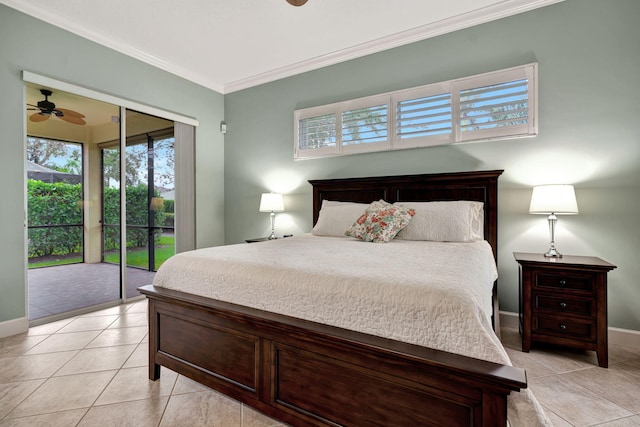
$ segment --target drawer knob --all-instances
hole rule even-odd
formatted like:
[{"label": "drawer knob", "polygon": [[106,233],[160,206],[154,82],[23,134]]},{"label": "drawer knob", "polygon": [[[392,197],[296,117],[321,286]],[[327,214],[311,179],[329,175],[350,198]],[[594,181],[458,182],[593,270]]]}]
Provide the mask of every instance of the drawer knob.
[{"label": "drawer knob", "polygon": [[565,286],[566,284],[566,280],[562,279],[559,282],[560,286]]},{"label": "drawer knob", "polygon": [[562,308],[566,308],[567,306],[568,305],[564,302],[560,302],[559,306]]},{"label": "drawer knob", "polygon": [[560,329],[565,330],[567,329],[567,326],[565,324],[561,324],[559,325]]}]

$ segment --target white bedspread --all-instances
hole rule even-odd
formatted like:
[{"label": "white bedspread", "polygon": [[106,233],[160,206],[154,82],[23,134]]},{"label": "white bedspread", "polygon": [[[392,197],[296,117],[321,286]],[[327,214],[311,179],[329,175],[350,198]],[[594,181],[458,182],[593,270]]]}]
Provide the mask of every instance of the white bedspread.
[{"label": "white bedspread", "polygon": [[[155,276],[154,285],[362,332],[503,364],[511,364],[508,356],[491,327],[491,291],[497,272],[490,245],[484,241],[469,243],[449,243],[394,240],[385,244],[365,243],[355,239],[313,236],[309,234],[270,242],[213,247],[178,254],[164,263]],[[512,426],[545,425],[544,417],[534,397],[526,390],[509,396],[509,418]]]}]

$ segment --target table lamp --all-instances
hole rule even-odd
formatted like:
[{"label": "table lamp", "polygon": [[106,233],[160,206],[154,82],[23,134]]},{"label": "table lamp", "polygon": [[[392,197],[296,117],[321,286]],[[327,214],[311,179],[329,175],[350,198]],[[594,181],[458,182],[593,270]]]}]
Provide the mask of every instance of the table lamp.
[{"label": "table lamp", "polygon": [[261,200],[259,210],[261,212],[270,212],[271,228],[271,234],[268,239],[276,239],[275,231],[274,230],[275,212],[283,212],[284,210],[283,198],[282,194],[276,193],[263,193],[261,196]]},{"label": "table lamp", "polygon": [[544,255],[545,257],[556,258],[560,258],[563,256],[557,250],[555,246],[555,228],[557,221],[557,214],[578,214],[578,208],[573,185],[540,185],[533,188],[529,211],[530,214],[547,214],[551,239],[550,248]]}]

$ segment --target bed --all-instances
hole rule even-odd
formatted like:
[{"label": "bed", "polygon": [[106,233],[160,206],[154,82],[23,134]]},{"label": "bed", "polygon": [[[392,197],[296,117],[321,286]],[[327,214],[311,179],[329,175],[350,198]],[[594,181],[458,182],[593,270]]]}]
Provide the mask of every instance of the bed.
[{"label": "bed", "polygon": [[[499,362],[482,360],[468,349],[459,353],[417,344],[384,333],[374,334],[344,326],[350,323],[332,325],[319,319],[283,314],[258,305],[232,303],[225,297],[194,291],[185,292],[178,283],[198,269],[198,257],[208,250],[200,250],[179,270],[170,266],[159,271],[159,282],[139,289],[149,300],[149,379],[156,380],[160,375],[160,367],[164,366],[240,401],[266,414],[291,425],[339,426],[344,425],[503,426],[507,424],[507,397],[527,388],[524,370],[509,366],[507,356]],[[313,223],[317,224],[324,201],[367,203],[382,199],[392,203],[463,200],[483,203],[483,230],[489,253],[497,260],[497,180],[502,171],[475,172],[322,180],[313,180]],[[257,254],[285,245],[302,248],[312,237],[302,236],[289,242],[280,241],[241,245]],[[493,313],[489,313],[487,322],[499,331],[496,282],[493,286]],[[236,253],[244,250],[238,245],[233,245],[215,253],[232,260]],[[535,402],[526,394],[528,402],[515,405],[533,407],[524,418],[537,416]],[[234,265],[216,280],[223,282],[230,278],[235,269]],[[283,275],[281,271],[266,272],[263,265],[257,274]],[[326,268],[326,278],[337,278],[331,268]],[[288,298],[289,289],[275,300]],[[247,294],[254,292],[247,281]],[[304,273],[317,276],[319,271]],[[332,245],[328,237],[323,244]],[[324,250],[331,253],[331,245]]]}]

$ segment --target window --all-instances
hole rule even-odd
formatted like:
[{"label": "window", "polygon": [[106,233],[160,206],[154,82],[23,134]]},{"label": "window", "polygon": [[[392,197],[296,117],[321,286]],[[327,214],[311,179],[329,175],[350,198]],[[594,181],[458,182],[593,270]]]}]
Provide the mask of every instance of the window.
[{"label": "window", "polygon": [[453,100],[450,88],[442,85],[431,85],[423,87],[404,91],[391,95],[395,106],[395,136],[394,147],[397,149],[446,144],[452,142],[453,122]]},{"label": "window", "polygon": [[440,145],[454,143],[535,136],[537,132],[537,63],[509,69],[349,101],[295,111],[295,139],[294,158],[299,159]]},{"label": "window", "polygon": [[302,150],[315,150],[323,148],[333,148],[337,146],[336,141],[336,113],[327,114],[305,118],[300,120],[299,124],[300,140],[299,148]]}]

